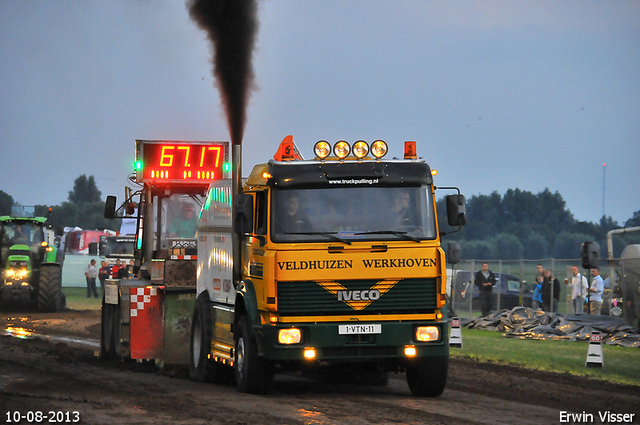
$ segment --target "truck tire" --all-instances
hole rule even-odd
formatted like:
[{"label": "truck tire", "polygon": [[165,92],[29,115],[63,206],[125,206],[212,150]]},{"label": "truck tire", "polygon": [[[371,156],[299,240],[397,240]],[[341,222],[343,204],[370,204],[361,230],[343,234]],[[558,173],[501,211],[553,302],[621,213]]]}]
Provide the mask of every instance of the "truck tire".
[{"label": "truck tire", "polygon": [[190,378],[195,381],[200,382],[205,382],[224,383],[228,381],[231,374],[229,368],[219,364],[208,358],[210,351],[212,336],[212,329],[211,308],[210,303],[206,297],[201,297],[197,300],[191,329],[190,360]]},{"label": "truck tire", "polygon": [[237,388],[241,392],[256,394],[264,394],[270,391],[273,381],[273,365],[259,356],[256,340],[250,337],[248,322],[247,316],[241,316],[238,322],[235,334],[235,375]]},{"label": "truck tire", "polygon": [[62,307],[61,278],[61,268],[57,265],[42,265],[40,271],[40,278],[38,290],[38,310],[41,312],[58,312]]},{"label": "truck tire", "polygon": [[408,366],[406,369],[407,382],[411,392],[414,396],[425,397],[436,397],[441,395],[445,388],[447,379],[449,358],[448,356],[439,356],[430,358],[422,359],[416,365]]}]

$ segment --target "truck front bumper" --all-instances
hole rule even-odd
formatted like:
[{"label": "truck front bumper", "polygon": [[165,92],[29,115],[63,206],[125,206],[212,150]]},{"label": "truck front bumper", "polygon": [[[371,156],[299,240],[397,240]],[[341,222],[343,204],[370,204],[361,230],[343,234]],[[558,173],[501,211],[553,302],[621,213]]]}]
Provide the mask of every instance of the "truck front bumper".
[{"label": "truck front bumper", "polygon": [[[374,324],[380,325],[379,333],[355,334],[339,334],[339,325],[370,324],[365,322],[347,323],[309,323],[278,325],[262,325],[256,329],[257,341],[260,352],[265,359],[275,361],[292,361],[305,359],[304,353],[305,349],[313,348],[316,354],[314,358],[308,360],[335,362],[362,361],[382,361],[392,359],[398,360],[401,365],[405,361],[409,363],[412,358],[418,358],[449,355],[447,322],[379,322]],[[302,337],[300,343],[288,345],[278,343],[278,330],[287,328],[297,328],[301,330]],[[431,342],[422,342],[416,341],[416,330],[417,326],[434,326],[439,328],[439,338]],[[409,356],[404,352],[407,347],[415,347],[415,355]]]},{"label": "truck front bumper", "polygon": [[31,285],[23,286],[20,281],[11,282],[11,284],[5,280],[2,284],[2,289],[1,300],[5,302],[11,301],[16,302],[22,302],[22,303],[31,301],[33,294],[33,289]]}]

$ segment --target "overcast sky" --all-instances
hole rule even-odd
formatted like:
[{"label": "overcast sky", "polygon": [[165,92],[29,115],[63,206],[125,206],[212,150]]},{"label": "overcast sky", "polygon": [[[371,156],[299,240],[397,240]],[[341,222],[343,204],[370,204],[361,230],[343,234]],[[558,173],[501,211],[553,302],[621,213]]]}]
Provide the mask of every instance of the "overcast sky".
[{"label": "overcast sky", "polygon": [[[343,0],[335,1],[271,0],[259,2],[259,26],[254,61],[256,86],[250,98],[244,142],[244,175],[257,163],[270,159],[282,139],[290,133],[307,159],[316,140],[386,140],[393,156],[402,156],[404,140],[416,140],[419,155],[438,171],[437,186],[458,186],[467,197],[518,188],[537,193],[547,188],[560,193],[577,220],[597,222],[603,213],[603,163],[606,163],[605,214],[622,224],[640,209],[640,1],[425,1]],[[57,205],[65,201],[76,177],[94,175],[102,195],[115,194],[121,201],[134,158],[134,139],[230,140],[212,72],[210,48],[203,32],[190,20],[184,1],[118,0],[102,1],[0,0],[0,188],[20,203]]]}]

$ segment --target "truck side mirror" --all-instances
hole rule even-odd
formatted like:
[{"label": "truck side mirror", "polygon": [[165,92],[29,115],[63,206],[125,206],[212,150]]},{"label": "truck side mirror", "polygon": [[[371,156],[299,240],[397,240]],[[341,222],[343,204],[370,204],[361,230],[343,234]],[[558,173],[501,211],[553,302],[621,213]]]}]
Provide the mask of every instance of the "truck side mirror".
[{"label": "truck side mirror", "polygon": [[105,204],[104,217],[107,219],[114,219],[116,216],[116,206],[117,200],[116,196],[110,195],[108,195],[106,199]]},{"label": "truck side mirror", "polygon": [[592,242],[588,241],[581,244],[581,264],[584,269],[590,269],[598,267],[600,262],[600,245],[596,242]]},{"label": "truck side mirror", "polygon": [[451,264],[455,264],[459,263],[460,259],[460,254],[461,248],[459,243],[454,241],[449,241],[448,243],[447,262]]},{"label": "truck side mirror", "polygon": [[253,233],[253,196],[249,194],[242,194],[237,196],[235,203],[236,207],[236,211],[234,221],[234,229],[235,233],[242,235],[242,234]]},{"label": "truck side mirror", "polygon": [[466,198],[461,193],[456,195],[448,195],[446,198],[446,203],[448,224],[453,227],[458,226],[462,226],[466,224],[466,207],[465,209]]}]

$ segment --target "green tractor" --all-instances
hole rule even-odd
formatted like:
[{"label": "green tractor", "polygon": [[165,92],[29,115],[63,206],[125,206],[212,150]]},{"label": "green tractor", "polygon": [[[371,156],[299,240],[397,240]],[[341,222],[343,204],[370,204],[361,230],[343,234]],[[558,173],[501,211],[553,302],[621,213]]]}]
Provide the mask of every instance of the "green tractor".
[{"label": "green tractor", "polygon": [[11,216],[0,216],[0,273],[2,285],[0,289],[0,303],[13,306],[22,304],[37,305],[38,311],[45,312],[56,312],[66,306],[66,298],[61,290],[62,268],[64,257],[64,249],[60,248],[61,230],[55,233],[46,226],[47,217],[19,217],[13,211]]}]

